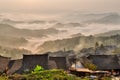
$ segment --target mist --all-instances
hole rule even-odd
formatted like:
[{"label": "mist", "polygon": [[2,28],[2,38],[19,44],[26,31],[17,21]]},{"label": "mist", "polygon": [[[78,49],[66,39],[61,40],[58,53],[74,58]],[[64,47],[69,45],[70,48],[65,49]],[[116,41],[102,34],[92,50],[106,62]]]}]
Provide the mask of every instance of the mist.
[{"label": "mist", "polygon": [[[63,32],[60,32],[56,34],[48,35],[50,34],[45,35],[48,37],[31,37],[27,38],[26,36],[26,40],[29,42],[24,46],[20,46],[19,48],[23,48],[29,50],[30,50],[34,53],[37,52],[37,47],[41,45],[46,41],[51,41],[60,39],[60,40],[68,38],[72,38],[71,34],[72,35],[76,34],[81,33],[81,34],[86,36],[93,35],[110,31],[115,30],[120,30],[120,23],[119,25],[120,20],[119,13],[114,12],[104,13],[105,12],[98,13],[84,12],[78,11],[74,11],[70,13],[51,14],[47,15],[49,14],[28,13],[30,14],[24,13],[1,13],[0,19],[0,23],[8,24],[14,27],[19,29],[36,30],[47,29],[52,28]],[[78,47],[82,47],[80,46],[82,45],[78,46]],[[117,23],[114,22],[116,21]],[[117,20],[116,18],[117,16]],[[75,48],[77,49],[77,47]],[[110,18],[112,19],[109,19]],[[103,21],[105,22],[102,22]]]}]

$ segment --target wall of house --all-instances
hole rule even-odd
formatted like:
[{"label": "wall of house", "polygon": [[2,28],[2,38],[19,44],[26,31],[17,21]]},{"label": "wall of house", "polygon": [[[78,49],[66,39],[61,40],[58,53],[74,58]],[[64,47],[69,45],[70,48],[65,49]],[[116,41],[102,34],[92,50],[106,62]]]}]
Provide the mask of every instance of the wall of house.
[{"label": "wall of house", "polygon": [[22,59],[18,59],[20,60],[11,60],[8,65],[9,71],[8,69],[8,74],[12,74],[17,72],[22,66]]},{"label": "wall of house", "polygon": [[8,68],[8,64],[10,60],[10,58],[0,56],[0,72],[2,72],[6,69]]},{"label": "wall of house", "polygon": [[66,70],[68,68],[67,64],[66,57],[49,57],[49,63],[50,61],[49,65],[49,69],[62,69]]},{"label": "wall of house", "polygon": [[22,70],[24,70],[29,69],[27,70],[32,70],[37,66],[35,65],[40,65],[41,66],[45,69],[48,69],[48,54],[43,54],[45,55],[24,55],[23,57]]}]

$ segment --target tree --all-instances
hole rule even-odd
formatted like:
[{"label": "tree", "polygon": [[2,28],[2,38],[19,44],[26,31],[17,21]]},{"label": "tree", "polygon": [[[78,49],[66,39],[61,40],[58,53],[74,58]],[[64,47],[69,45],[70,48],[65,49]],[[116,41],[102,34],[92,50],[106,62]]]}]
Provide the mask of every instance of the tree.
[{"label": "tree", "polygon": [[95,44],[95,48],[99,47],[99,43],[97,41]]},{"label": "tree", "polygon": [[100,46],[101,49],[104,49],[104,45],[102,43]]}]

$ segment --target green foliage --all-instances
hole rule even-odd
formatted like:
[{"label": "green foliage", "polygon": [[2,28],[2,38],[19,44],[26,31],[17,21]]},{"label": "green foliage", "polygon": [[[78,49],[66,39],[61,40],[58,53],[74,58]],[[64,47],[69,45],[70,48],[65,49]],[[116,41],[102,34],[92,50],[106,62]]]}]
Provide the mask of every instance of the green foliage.
[{"label": "green foliage", "polygon": [[102,43],[100,46],[101,49],[104,49],[104,45]]},{"label": "green foliage", "polygon": [[75,76],[69,76],[66,72],[62,70],[53,69],[51,70],[46,70],[38,71],[35,73],[28,74],[26,77],[27,80],[79,80],[79,78]]},{"label": "green foliage", "polygon": [[[38,50],[41,50],[38,52],[47,52],[52,51],[63,50],[63,48],[64,48],[68,50],[74,50],[79,44],[82,45],[82,48],[97,47],[95,48],[100,47],[102,47],[108,45],[113,45],[120,46],[120,35],[117,35],[107,36],[102,35],[97,37],[95,36],[87,36],[75,37],[66,39],[51,41],[47,41],[43,43],[43,44],[38,47]],[[78,51],[81,50],[81,46],[79,50],[79,48],[77,49]],[[103,45],[99,46],[101,45],[99,44],[105,44]]]},{"label": "green foliage", "polygon": [[97,66],[91,63],[88,63],[84,64],[85,67],[91,70],[96,70],[97,68]]},{"label": "green foliage", "polygon": [[[22,75],[18,74],[10,75],[9,77],[7,76],[0,76],[0,80],[92,80],[90,78],[86,77],[77,77],[74,75],[68,74],[64,71],[62,70],[54,69],[52,70],[44,70],[34,73],[26,74]],[[104,80],[111,80],[111,78],[109,77],[104,77],[100,79]],[[93,80],[100,80],[96,78],[96,79]]]},{"label": "green foliage", "polygon": [[81,80],[90,80],[90,78],[84,77],[84,78],[79,79]]},{"label": "green foliage", "polygon": [[39,73],[39,72],[44,70],[45,69],[41,66],[37,65],[33,71],[31,72],[34,73]]},{"label": "green foliage", "polygon": [[45,78],[46,79],[57,75],[62,76],[66,75],[64,71],[60,70],[45,70],[41,71],[38,71],[34,73],[32,73],[28,75],[29,77],[34,76],[35,77],[44,79]]},{"label": "green foliage", "polygon": [[95,44],[95,48],[99,47],[99,43],[97,41]]},{"label": "green foliage", "polygon": [[38,52],[44,52],[42,53],[46,52],[53,51],[63,50],[64,48],[68,50],[73,50],[76,46],[77,45],[79,44],[80,38],[78,37],[73,38],[63,39],[62,40],[48,41],[45,42],[40,46],[37,48],[41,50]]},{"label": "green foliage", "polygon": [[[68,74],[64,75],[66,76],[58,74],[54,74],[54,76],[51,76],[46,78],[40,75],[38,76],[37,74],[36,76],[31,74],[32,75],[24,75],[16,74],[18,75],[14,75],[7,77],[9,76],[0,76],[0,80],[93,80],[91,79],[87,77],[77,77],[74,75],[66,75]],[[102,77],[101,80],[113,80],[109,77]],[[96,80],[100,80],[96,78],[97,79],[93,79]]]},{"label": "green foliage", "polygon": [[120,48],[118,48],[114,50],[113,53],[115,54],[120,53]]},{"label": "green foliage", "polygon": [[102,80],[113,80],[109,77],[103,77]]},{"label": "green foliage", "polygon": [[8,80],[8,77],[6,76],[0,76],[0,80]]}]

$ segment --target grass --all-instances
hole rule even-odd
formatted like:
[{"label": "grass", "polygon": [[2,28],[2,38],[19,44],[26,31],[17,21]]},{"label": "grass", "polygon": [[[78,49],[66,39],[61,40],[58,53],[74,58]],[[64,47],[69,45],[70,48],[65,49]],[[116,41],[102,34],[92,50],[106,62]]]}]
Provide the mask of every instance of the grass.
[{"label": "grass", "polygon": [[0,76],[0,80],[9,80],[8,77],[9,76]]},{"label": "grass", "polygon": [[[62,76],[58,74],[55,75],[48,78],[46,78],[41,76],[41,78],[39,74],[39,76],[35,75],[30,75],[32,76],[28,75],[20,75],[16,74],[18,75],[13,75],[9,77],[7,76],[0,76],[0,80],[92,80],[89,78],[85,77],[83,78],[77,77],[73,75],[66,76]],[[103,77],[102,80],[113,80],[111,78],[107,77]],[[98,79],[93,79],[96,80],[100,80]]]},{"label": "grass", "polygon": [[[64,70],[56,69],[49,70],[45,70],[40,66],[38,64],[34,70],[29,72],[30,73],[26,73],[19,75],[21,74],[16,74],[9,76],[4,76],[6,75],[0,76],[0,80],[92,80],[86,77],[82,78],[81,78],[71,74],[67,74]],[[101,79],[103,80],[112,80],[109,78],[105,77],[103,78]],[[93,80],[97,80],[99,79],[95,79]]]}]

